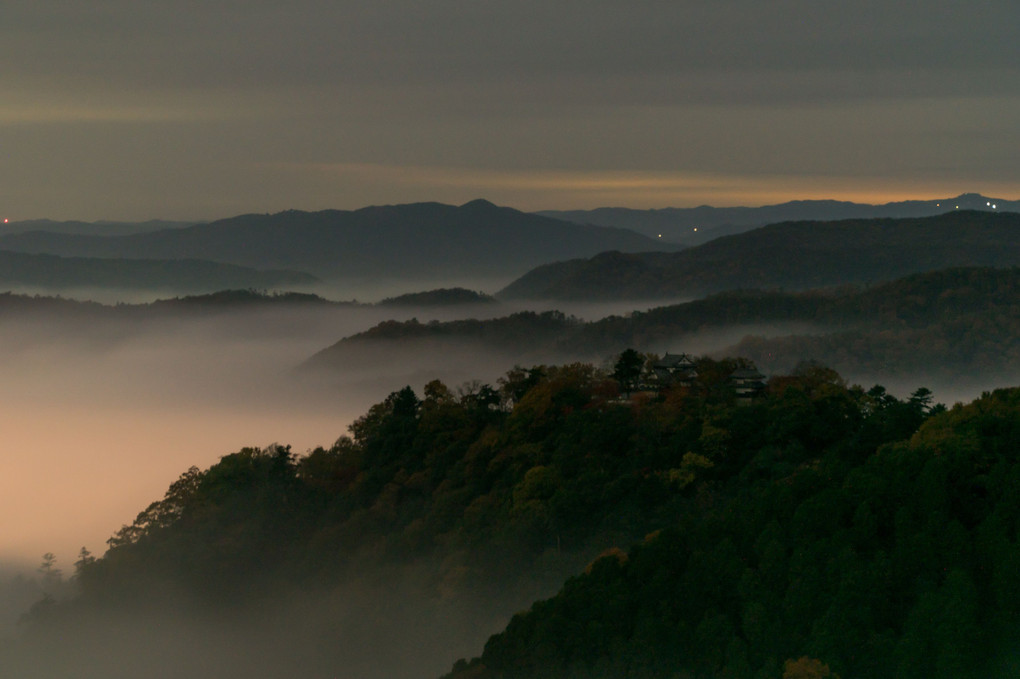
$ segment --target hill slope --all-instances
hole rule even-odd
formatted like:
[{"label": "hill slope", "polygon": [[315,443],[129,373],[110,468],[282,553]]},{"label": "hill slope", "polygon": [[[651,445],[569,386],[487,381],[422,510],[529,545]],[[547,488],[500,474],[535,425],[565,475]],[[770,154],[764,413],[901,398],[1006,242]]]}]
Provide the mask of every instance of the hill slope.
[{"label": "hill slope", "polygon": [[[1020,552],[1015,533],[1020,516],[1015,499],[1020,487],[1020,389],[1001,390],[927,420],[909,440],[888,443],[866,454],[853,450],[860,433],[820,454],[783,445],[749,454],[745,467],[702,500],[701,510],[682,515],[678,523],[625,552],[618,549],[566,583],[558,595],[515,617],[502,633],[490,638],[479,661],[458,664],[452,677],[483,679],[624,679],[794,677],[858,677],[862,679],[962,679],[1015,676],[1020,663],[1015,642],[1020,596],[1017,583]],[[762,441],[792,422],[776,412],[760,420],[761,433],[743,429],[756,419],[740,417],[716,424],[722,451],[732,456],[752,439]],[[819,421],[819,410],[799,422]]]},{"label": "hill slope", "polygon": [[497,296],[506,298],[606,300],[691,297],[737,288],[779,288],[802,289],[851,283],[874,283],[914,273],[958,266],[1014,266],[1020,264],[1020,214],[961,211],[928,218],[859,220],[828,222],[792,222],[775,224],[671,254],[625,254],[611,251],[586,260],[577,260],[540,266],[501,290]]},{"label": "hill slope", "polygon": [[471,357],[495,350],[506,364],[561,360],[571,356],[597,362],[630,346],[649,353],[680,352],[746,356],[767,372],[788,370],[805,358],[817,359],[856,380],[905,378],[922,374],[946,387],[955,385],[968,390],[993,378],[998,387],[1020,377],[1020,269],[958,268],[917,274],[864,289],[850,288],[820,292],[742,291],[722,293],[691,302],[655,308],[585,323],[556,313],[520,313],[499,319],[427,323],[391,321],[325,348],[309,362],[320,370],[344,370],[375,355],[397,362],[423,356]]},{"label": "hill slope", "polygon": [[[282,446],[237,451],[206,470],[190,469],[110,540],[111,549],[97,561],[83,555],[75,570],[83,596],[70,604],[37,606],[18,645],[0,646],[0,662],[14,676],[126,677],[135,676],[258,677],[307,676],[424,677],[447,668],[468,640],[475,649],[523,605],[547,594],[609,546],[633,544],[653,530],[693,526],[697,536],[710,536],[717,525],[709,520],[737,494],[770,490],[771,507],[786,507],[874,454],[879,444],[908,438],[928,415],[925,398],[907,401],[848,387],[831,371],[813,367],[772,382],[768,396],[750,404],[738,404],[728,379],[741,362],[700,360],[696,388],[673,390],[638,405],[619,399],[615,380],[587,364],[513,369],[494,387],[483,385],[457,395],[440,382],[427,383],[420,398],[410,387],[395,392],[352,424],[351,436],[298,457]],[[675,582],[679,588],[706,586],[692,613],[743,570],[745,542],[731,539],[736,548],[718,545]],[[758,535],[761,513],[725,512],[725,529]],[[828,512],[786,526],[797,539],[811,540],[832,515]],[[450,610],[465,613],[472,626],[440,642]],[[910,573],[934,570],[937,564],[907,557]],[[568,626],[564,637],[586,643],[598,630],[578,634]]]}]

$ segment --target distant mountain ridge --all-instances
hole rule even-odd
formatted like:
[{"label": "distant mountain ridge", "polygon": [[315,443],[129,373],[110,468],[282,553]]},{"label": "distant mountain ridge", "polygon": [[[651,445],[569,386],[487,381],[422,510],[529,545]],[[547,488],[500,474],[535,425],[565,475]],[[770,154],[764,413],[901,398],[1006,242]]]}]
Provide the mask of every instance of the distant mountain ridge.
[{"label": "distant mountain ridge", "polygon": [[66,221],[58,221],[47,219],[38,219],[4,223],[0,224],[0,235],[41,231],[56,233],[96,235],[100,236],[123,235],[152,231],[185,227],[195,225],[193,221],[185,222],[161,220],[150,220],[142,222],[101,221],[89,222],[76,220]]},{"label": "distant mountain ridge", "polygon": [[498,297],[520,299],[571,299],[584,300],[688,298],[736,288],[777,288],[800,289],[854,283],[876,283],[919,272],[959,266],[1006,267],[1020,265],[1020,214],[960,210],[934,217],[911,219],[868,219],[827,222],[790,222],[774,224],[740,234],[723,237],[702,245],[673,253],[633,254],[606,252],[589,259],[575,260],[538,267],[497,293]]},{"label": "distant mountain ridge", "polygon": [[307,287],[319,282],[314,276],[300,272],[274,269],[260,270],[248,267],[191,259],[174,260],[160,259],[119,259],[115,260],[85,257],[65,257],[47,254],[32,254],[0,250],[0,286],[25,287],[59,291],[77,288],[92,289],[171,290],[177,292],[210,292],[233,288],[254,288]]},{"label": "distant mountain ridge", "polygon": [[84,257],[135,259],[202,259],[247,267],[297,270],[332,279],[372,276],[407,277],[435,275],[516,275],[543,263],[613,250],[633,252],[661,249],[661,243],[624,229],[582,225],[525,213],[478,199],[458,207],[434,203],[368,207],[353,211],[327,210],[313,213],[294,210],[273,214],[248,214],[199,225],[118,236],[103,236],[34,232],[0,236],[0,248],[14,251]]},{"label": "distant mountain ridge", "polygon": [[535,214],[581,223],[625,228],[656,238],[691,246],[700,244],[721,236],[739,233],[773,223],[804,220],[825,221],[853,219],[930,217],[956,210],[976,210],[1006,212],[1020,212],[1020,201],[989,198],[977,193],[965,193],[954,198],[900,201],[877,205],[831,200],[800,200],[759,207],[713,207],[705,205],[693,208],[638,209],[607,207],[590,210],[547,210]]},{"label": "distant mountain ridge", "polygon": [[461,288],[442,288],[433,290],[409,293],[383,299],[379,302],[379,306],[416,306],[420,307],[455,306],[486,304],[498,304],[497,300],[490,295]]}]

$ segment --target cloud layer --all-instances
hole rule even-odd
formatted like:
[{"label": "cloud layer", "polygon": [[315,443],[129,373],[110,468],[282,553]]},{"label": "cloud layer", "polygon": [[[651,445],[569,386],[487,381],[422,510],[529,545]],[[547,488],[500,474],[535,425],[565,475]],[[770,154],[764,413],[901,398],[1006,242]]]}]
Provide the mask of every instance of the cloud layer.
[{"label": "cloud layer", "polygon": [[[714,174],[725,184],[762,182],[726,202],[767,202],[779,178],[787,196],[815,176],[836,177],[844,195],[868,196],[867,179],[916,197],[937,195],[944,187],[1007,194],[1018,178],[1010,154],[1019,140],[1013,123],[1020,115],[1020,48],[1011,33],[1020,12],[1012,1],[879,3],[751,2],[626,3],[616,0],[499,3],[443,0],[429,3],[340,1],[165,3],[110,0],[80,8],[56,2],[17,2],[1,10],[0,135],[8,161],[0,171],[0,203],[17,218],[213,218],[246,211],[336,207],[430,199],[461,202],[481,195],[524,208],[587,207],[613,202],[637,207],[700,202],[686,192],[648,191],[556,195],[546,184],[532,189],[408,182],[389,184],[394,171],[425,167],[449,174],[524,173],[533,184],[549,172],[672,173],[685,177]],[[352,165],[381,171],[336,175],[321,168]]]}]

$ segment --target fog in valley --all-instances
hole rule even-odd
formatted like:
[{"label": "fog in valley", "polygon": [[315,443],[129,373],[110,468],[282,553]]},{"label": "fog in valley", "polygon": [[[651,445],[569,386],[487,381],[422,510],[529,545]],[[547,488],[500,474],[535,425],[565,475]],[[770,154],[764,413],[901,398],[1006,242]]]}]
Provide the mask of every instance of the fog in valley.
[{"label": "fog in valley", "polygon": [[[317,374],[295,370],[306,359],[335,342],[389,319],[445,320],[502,316],[530,307],[515,303],[438,308],[350,305],[322,305],[136,314],[94,312],[14,314],[0,318],[0,419],[6,451],[0,459],[0,564],[0,639],[20,633],[19,618],[39,601],[73,596],[73,564],[83,546],[99,557],[109,537],[157,498],[191,465],[205,468],[245,446],[291,445],[296,454],[332,443],[373,404],[407,384],[417,390],[434,378],[453,388],[477,381],[493,383],[523,357],[547,362],[572,358],[487,349],[474,345],[436,343],[424,350],[392,351],[385,345],[364,349],[343,370]],[[476,654],[487,637],[504,625],[509,614],[556,590],[557,582],[538,583],[529,592],[485,593],[485,603],[442,603],[421,594],[415,583],[420,574],[392,573],[360,586],[284,597],[251,610],[212,613],[187,607],[127,618],[92,619],[66,634],[78,640],[71,650],[52,638],[22,638],[18,652],[0,653],[5,676],[216,677],[289,676],[297,662],[303,676],[420,677],[442,674],[456,658]],[[634,305],[531,305],[538,310],[556,308],[589,321],[631,309]],[[78,291],[65,297],[134,304],[152,301],[152,292]],[[378,286],[371,289],[321,291],[332,299],[376,301],[409,289]],[[53,553],[62,582],[37,571],[45,553]],[[344,674],[337,674],[337,657],[343,657]]]},{"label": "fog in valley", "polygon": [[[630,302],[609,304],[494,304],[439,308],[307,305],[139,314],[90,313],[13,315],[0,318],[0,422],[6,451],[0,459],[0,638],[24,632],[16,620],[48,595],[56,599],[74,594],[67,582],[81,546],[101,556],[108,538],[166,490],[191,465],[206,468],[245,446],[291,445],[295,454],[332,444],[368,407],[408,384],[420,394],[424,384],[438,378],[453,389],[476,381],[492,384],[514,365],[581,360],[611,365],[612,355],[556,355],[524,345],[498,350],[469,342],[432,340],[407,346],[385,342],[353,348],[341,370],[312,373],[296,369],[316,352],[388,319],[422,321],[499,317],[528,308],[539,311],[555,309],[588,321],[663,304]],[[439,676],[458,658],[478,654],[487,637],[504,626],[510,614],[557,590],[558,581],[534,582],[528,591],[479,593],[478,601],[444,601],[421,594],[422,570],[379,574],[373,580],[318,592],[280,593],[253,608],[213,612],[190,606],[182,594],[178,608],[102,620],[63,621],[77,646],[68,650],[55,637],[21,639],[18,652],[0,651],[0,675],[24,677],[279,677],[299,675],[361,679]],[[666,339],[638,351],[720,355],[747,335],[778,336],[819,331],[805,323],[741,326]],[[923,376],[890,382],[873,376],[900,397],[921,386],[931,387],[940,402],[968,401],[995,384],[977,379],[971,384],[933,384]],[[36,572],[44,553],[53,553],[66,583],[47,592],[46,575]],[[329,299],[377,300],[409,289],[334,291]],[[846,374],[847,379],[870,387],[872,376]]]},{"label": "fog in valley", "polygon": [[[36,566],[42,553],[55,552],[59,564],[68,568],[82,545],[101,555],[108,537],[152,501],[161,498],[168,485],[192,464],[204,468],[243,446],[292,445],[295,452],[330,444],[372,404],[408,383],[419,390],[424,381],[443,376],[415,365],[389,363],[384,356],[323,381],[296,377],[293,369],[320,349],[389,318],[450,319],[466,313],[472,316],[506,314],[507,309],[496,306],[455,310],[370,307],[304,307],[120,318],[113,315],[39,315],[0,318],[0,419],[6,451],[0,460],[0,512],[19,521],[4,520],[0,537],[0,559]],[[492,379],[510,366],[481,364],[461,358],[447,362],[456,379]],[[421,364],[434,365],[434,356],[421,356]]]},{"label": "fog in valley", "polygon": [[506,615],[494,616],[483,611],[492,608],[492,601],[448,603],[423,595],[416,575],[387,572],[387,583],[358,583],[327,590],[293,592],[259,599],[257,604],[216,610],[191,603],[184,596],[155,610],[141,610],[130,613],[93,611],[84,619],[70,618],[42,632],[7,623],[3,631],[14,632],[17,646],[0,639],[0,674],[6,677],[49,679],[60,677],[87,679],[179,679],[186,676],[207,679],[284,679],[296,676],[323,679],[425,679],[446,673],[457,658],[477,654],[487,637],[506,624],[508,613],[529,602],[503,602]]},{"label": "fog in valley", "polygon": [[[53,552],[67,569],[82,545],[101,555],[107,538],[150,502],[161,497],[169,484],[192,464],[204,468],[244,446],[291,445],[296,453],[333,443],[368,407],[407,384],[418,390],[437,377],[454,389],[469,382],[493,383],[515,364],[581,360],[604,363],[611,356],[551,354],[522,345],[502,351],[472,343],[431,341],[408,348],[386,344],[355,348],[341,370],[318,375],[294,371],[307,358],[340,340],[389,319],[422,321],[501,317],[522,309],[559,310],[587,321],[663,304],[630,302],[608,304],[543,302],[421,308],[384,306],[310,306],[139,317],[38,315],[0,318],[0,418],[7,452],[0,460],[0,512],[19,521],[4,521],[0,538],[0,559],[35,568],[42,553]],[[768,337],[820,331],[804,323],[714,328],[634,348],[644,352],[720,355],[749,334]],[[850,382],[881,382],[899,396],[928,385],[943,402],[968,401],[986,389],[1009,384],[1009,376],[976,376],[967,383],[898,378],[891,384],[880,375],[843,374]],[[380,299],[381,285],[370,291],[360,290],[330,299]]]},{"label": "fog in valley", "polygon": [[[317,377],[294,369],[318,350],[387,319],[445,320],[509,313],[508,307],[489,305],[453,309],[316,305],[298,307],[117,317],[112,314],[34,314],[0,319],[0,425],[6,451],[0,462],[0,639],[18,631],[17,620],[37,601],[73,595],[67,582],[81,546],[101,556],[109,537],[165,491],[190,465],[206,468],[243,447],[288,444],[298,455],[319,445],[329,447],[367,408],[408,383],[420,392],[423,383],[439,377],[452,386],[474,379],[493,380],[512,366],[484,353],[420,355],[416,362],[395,361],[383,351],[341,372]],[[53,639],[28,639],[13,656],[0,650],[0,673],[5,676],[160,677],[203,676],[218,677],[287,676],[298,665],[304,676],[336,676],[336,657],[343,656],[348,677],[432,676],[447,670],[454,659],[474,652],[505,620],[478,617],[478,611],[444,607],[419,594],[412,580],[396,572],[390,578],[342,590],[296,596],[251,610],[222,613],[162,610],[150,619],[114,617],[68,632],[80,641],[67,650]],[[37,571],[44,553],[52,553],[65,581],[59,585]],[[336,630],[342,629],[343,648],[336,648]],[[519,599],[509,610],[531,601]],[[79,666],[84,657],[91,672]]]}]

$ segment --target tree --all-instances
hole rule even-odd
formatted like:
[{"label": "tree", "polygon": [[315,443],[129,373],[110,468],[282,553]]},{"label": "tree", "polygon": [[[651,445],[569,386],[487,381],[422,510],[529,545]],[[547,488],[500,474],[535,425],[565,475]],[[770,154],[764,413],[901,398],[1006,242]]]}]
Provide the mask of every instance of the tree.
[{"label": "tree", "polygon": [[56,558],[53,553],[47,552],[42,556],[43,561],[38,569],[41,579],[40,585],[47,597],[50,597],[62,584],[62,570],[56,567]]},{"label": "tree", "polygon": [[442,382],[438,379],[434,379],[425,385],[423,389],[424,399],[422,405],[433,408],[443,404],[447,404],[454,401],[454,396],[450,389]]},{"label": "tree", "polygon": [[398,392],[393,392],[387,400],[391,402],[392,406],[392,413],[394,417],[411,419],[417,416],[421,403],[413,390],[410,386],[406,386]]},{"label": "tree", "polygon": [[506,406],[510,408],[521,400],[528,391],[542,381],[546,374],[546,368],[542,366],[536,366],[526,369],[520,366],[516,366],[498,380],[500,391]]},{"label": "tree", "polygon": [[637,385],[641,377],[646,358],[632,348],[628,348],[620,354],[615,364],[612,376],[620,385],[623,390],[629,394]]},{"label": "tree", "polygon": [[59,580],[62,574],[61,570],[55,566],[56,558],[54,554],[50,552],[46,552],[42,558],[43,560],[39,568],[37,569],[45,581],[50,580]]},{"label": "tree", "polygon": [[932,410],[933,393],[928,388],[920,387],[911,394],[908,402],[915,410],[926,414]]},{"label": "tree", "polygon": [[804,656],[796,660],[789,659],[785,662],[783,675],[783,679],[839,679],[839,675],[832,672],[828,666],[817,659]]},{"label": "tree", "polygon": [[78,560],[74,562],[75,572],[75,577],[80,578],[85,571],[96,562],[96,557],[92,555],[90,551],[86,547],[82,546],[80,550]]}]

